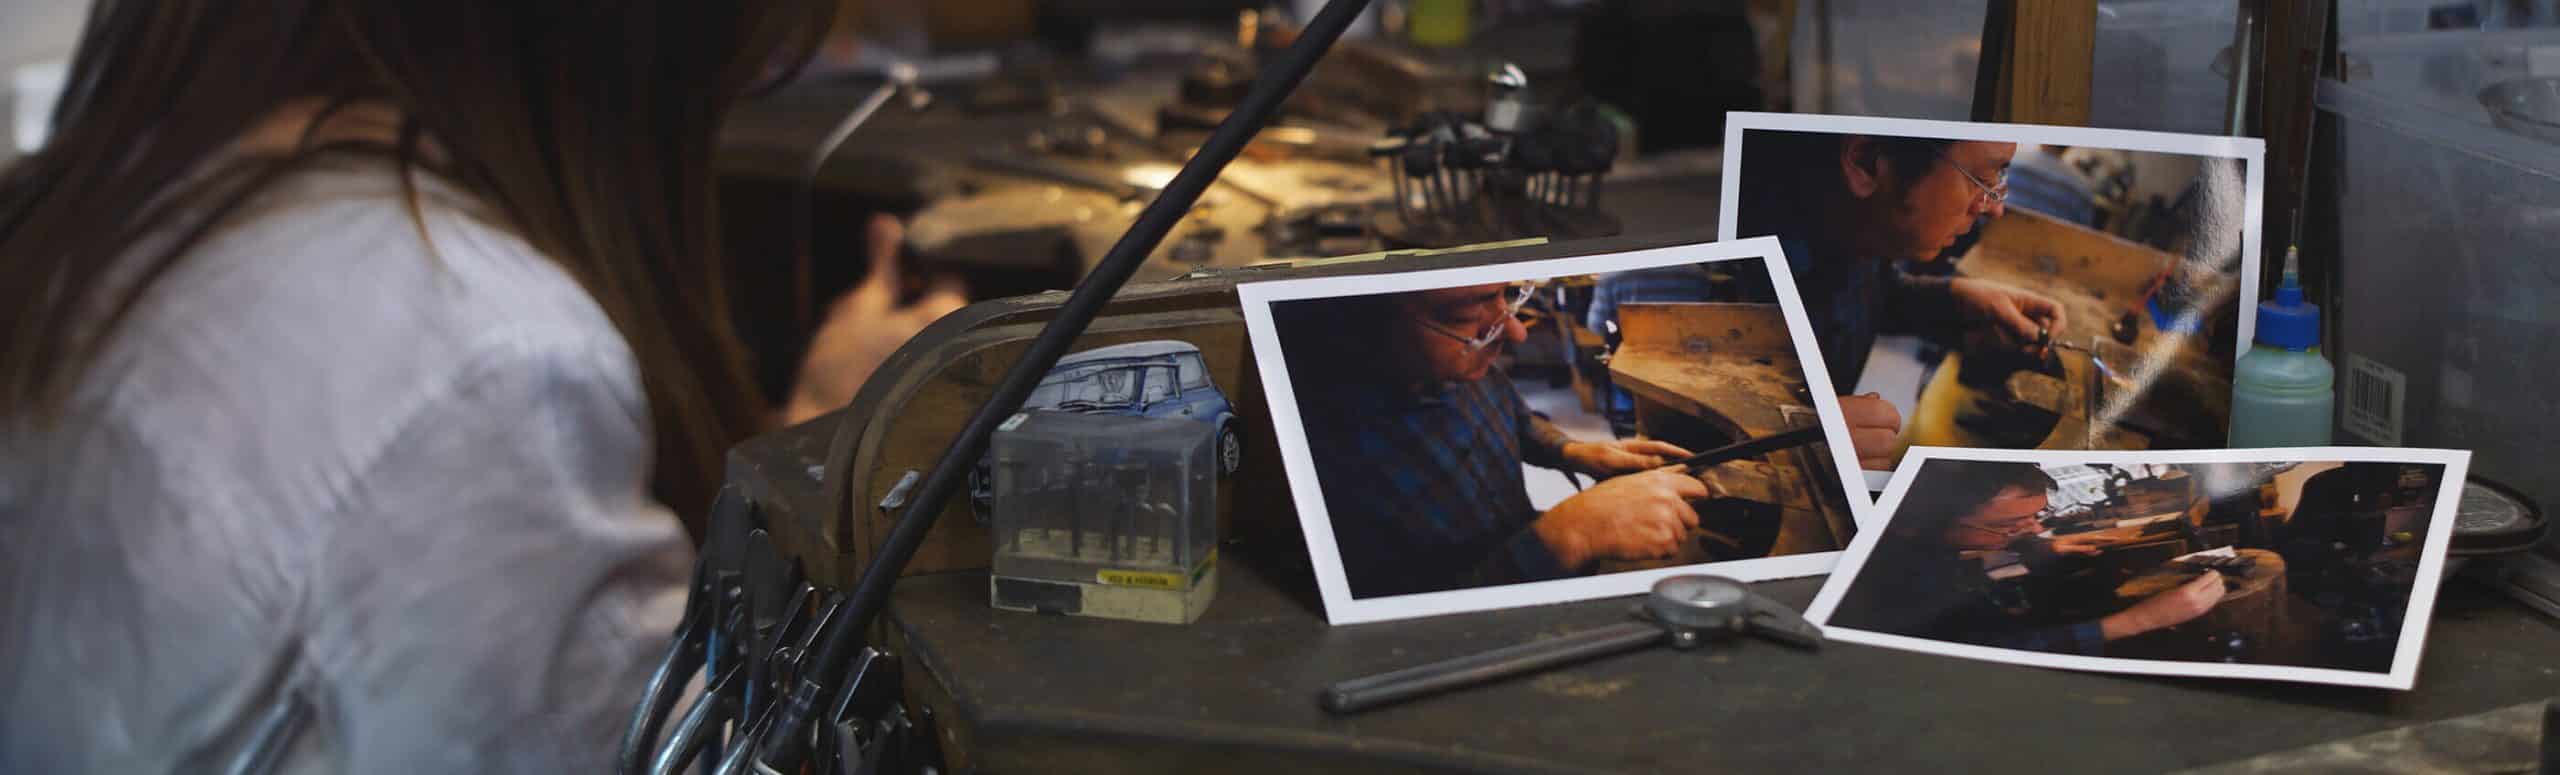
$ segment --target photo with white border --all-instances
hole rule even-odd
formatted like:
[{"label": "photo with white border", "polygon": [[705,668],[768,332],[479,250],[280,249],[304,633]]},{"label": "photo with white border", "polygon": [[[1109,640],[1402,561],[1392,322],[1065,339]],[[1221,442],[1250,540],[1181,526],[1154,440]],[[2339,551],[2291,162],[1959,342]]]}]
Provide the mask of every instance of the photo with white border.
[{"label": "photo with white border", "polygon": [[[1821,575],[1864,522],[1869,506],[1839,413],[1820,365],[1775,240],[1757,239],[1468,267],[1253,283],[1237,287],[1284,464],[1329,622],[1345,624],[1641,594],[1658,578],[1705,569],[1745,581]],[[1517,396],[1549,387],[1511,376],[1520,351],[1558,335],[1603,340],[1584,326],[1594,319],[1613,332],[1609,372],[1621,381],[1543,403]],[[1776,303],[1643,302],[1612,309],[1626,324],[1587,309],[1621,282],[1666,279],[1766,283]],[[1568,415],[1637,387],[1641,433],[1613,436],[1608,425],[1577,433],[1559,429]],[[1760,439],[1793,442],[1711,464],[1689,457]],[[1532,477],[1542,466],[1594,477],[1543,496]],[[1681,446],[1656,432],[1692,433]]]},{"label": "photo with white border", "polygon": [[2120,452],[1914,448],[1895,474],[1862,530],[1805,613],[1830,639],[1945,656],[2050,668],[2137,674],[2278,680],[2409,690],[2413,685],[2454,527],[2471,453],[2449,450],[2321,447],[2313,448]]},{"label": "photo with white border", "polygon": [[1778,235],[1788,250],[1831,375],[1839,382],[1871,490],[1883,487],[1898,456],[1909,447],[2104,449],[2217,448],[2228,431],[2228,377],[2255,336],[2264,198],[2264,143],[2256,139],[2108,129],[1736,111],[1728,117],[1719,218],[1721,239]]}]

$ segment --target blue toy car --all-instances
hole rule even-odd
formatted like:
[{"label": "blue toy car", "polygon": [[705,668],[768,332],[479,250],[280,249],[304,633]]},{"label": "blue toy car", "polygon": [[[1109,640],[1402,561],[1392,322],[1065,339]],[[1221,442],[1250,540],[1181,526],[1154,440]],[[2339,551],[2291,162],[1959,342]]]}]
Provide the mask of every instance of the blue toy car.
[{"label": "blue toy car", "polygon": [[[1242,443],[1231,403],[1211,380],[1199,347],[1177,340],[1155,340],[1109,346],[1072,354],[1062,358],[1033,390],[1020,411],[1051,411],[1122,416],[1195,420],[1216,427],[1215,450],[1220,475],[1233,474],[1241,465]],[[983,460],[970,474],[970,493],[984,519],[993,484]]]}]

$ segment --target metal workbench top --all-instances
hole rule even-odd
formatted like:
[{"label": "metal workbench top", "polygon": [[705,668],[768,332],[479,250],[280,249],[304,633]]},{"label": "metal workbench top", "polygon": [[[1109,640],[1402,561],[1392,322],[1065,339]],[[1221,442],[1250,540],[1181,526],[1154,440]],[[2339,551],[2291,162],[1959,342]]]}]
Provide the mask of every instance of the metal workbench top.
[{"label": "metal workbench top", "polygon": [[[1683,653],[1659,649],[1340,719],[1316,706],[1318,688],[1338,680],[1624,620],[1626,599],[1341,627],[1326,625],[1309,581],[1280,547],[1237,545],[1222,552],[1218,598],[1199,622],[1183,627],[1001,612],[989,607],[983,572],[908,577],[893,594],[888,626],[907,659],[909,684],[936,695],[961,764],[993,772],[1421,770],[1518,771],[2012,771],[2153,772],[2228,762],[2560,696],[2560,627],[2467,580],[2449,580],[2435,615],[2417,687],[2407,692],[2266,682],[2120,676],[2009,666],[1837,643],[1811,655],[1752,640]],[[798,520],[817,510],[816,464],[833,426],[824,420],[754,440],[733,453],[733,472],[760,471],[746,480],[770,520]],[[1762,584],[1763,592],[1794,605],[1810,601],[1819,578]]]},{"label": "metal workbench top", "polygon": [[[991,771],[1303,771],[1340,766],[1513,771],[2012,771],[2153,772],[2218,763],[2560,695],[2560,630],[2468,584],[2453,584],[2434,626],[2417,690],[2405,692],[2262,682],[2113,676],[2002,665],[1835,643],[1814,655],[1751,640],[1686,653],[1659,649],[1339,719],[1317,709],[1316,692],[1332,681],[1624,620],[1628,600],[1615,600],[1337,628],[1248,562],[1223,567],[1219,598],[1200,622],[1182,627],[1006,613],[988,608],[984,574],[956,573],[907,579],[894,597],[892,618],[913,659],[950,693],[972,762]],[[1771,596],[1797,605],[1811,600],[1818,578],[1760,585]]]}]

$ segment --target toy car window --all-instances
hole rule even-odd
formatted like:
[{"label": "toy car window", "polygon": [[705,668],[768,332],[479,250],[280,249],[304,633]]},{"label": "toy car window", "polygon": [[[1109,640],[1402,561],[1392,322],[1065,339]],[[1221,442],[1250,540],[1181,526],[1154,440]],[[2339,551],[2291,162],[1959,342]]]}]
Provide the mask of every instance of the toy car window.
[{"label": "toy car window", "polygon": [[1127,405],[1136,398],[1136,369],[1126,367],[1090,366],[1054,372],[1037,387],[1025,403],[1025,407],[1075,409]]},{"label": "toy car window", "polygon": [[1032,391],[1032,398],[1023,407],[1056,407],[1060,409],[1092,409],[1096,407],[1124,407],[1137,397],[1137,368],[1087,368],[1067,376],[1052,376],[1052,380]]},{"label": "toy car window", "polygon": [[1124,403],[1130,400],[1135,389],[1135,383],[1139,375],[1136,369],[1116,369],[1099,372],[1096,379],[1097,400],[1113,404]]},{"label": "toy car window", "polygon": [[1180,371],[1180,383],[1185,390],[1206,389],[1209,385],[1201,355],[1197,353],[1183,353],[1176,356],[1175,361]]},{"label": "toy car window", "polygon": [[1150,404],[1170,398],[1173,392],[1173,380],[1175,373],[1173,369],[1158,367],[1145,368],[1146,378],[1142,392],[1142,402]]}]

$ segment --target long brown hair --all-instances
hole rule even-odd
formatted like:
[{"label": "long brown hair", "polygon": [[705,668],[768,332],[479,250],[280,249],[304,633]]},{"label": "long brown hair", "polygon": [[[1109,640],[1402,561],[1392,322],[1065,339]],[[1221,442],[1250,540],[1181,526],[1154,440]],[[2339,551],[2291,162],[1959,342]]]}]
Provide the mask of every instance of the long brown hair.
[{"label": "long brown hair", "polygon": [[[63,410],[72,388],[154,280],[261,186],[328,154],[353,150],[395,158],[405,183],[418,169],[456,184],[565,269],[595,297],[637,355],[656,433],[656,494],[683,513],[707,506],[727,447],[762,423],[764,406],[735,333],[718,241],[711,161],[717,128],[733,100],[797,71],[828,28],[835,0],[98,0],[85,27],[48,144],[0,178],[0,421],[47,421]],[[396,142],[305,144],[285,154],[229,155],[224,150],[289,102],[315,100],[386,105],[402,116]],[[131,283],[118,265],[146,232],[178,235],[172,246],[145,257]]]}]

